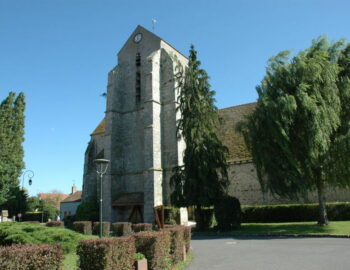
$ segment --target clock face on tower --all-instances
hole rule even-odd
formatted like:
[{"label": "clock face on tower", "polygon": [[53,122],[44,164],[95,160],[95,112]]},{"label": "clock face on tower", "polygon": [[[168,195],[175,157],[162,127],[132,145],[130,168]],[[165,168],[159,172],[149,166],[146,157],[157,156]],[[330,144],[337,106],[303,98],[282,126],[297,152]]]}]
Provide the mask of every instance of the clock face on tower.
[{"label": "clock face on tower", "polygon": [[134,37],[134,41],[135,43],[139,43],[142,39],[142,34],[140,33],[136,34]]}]

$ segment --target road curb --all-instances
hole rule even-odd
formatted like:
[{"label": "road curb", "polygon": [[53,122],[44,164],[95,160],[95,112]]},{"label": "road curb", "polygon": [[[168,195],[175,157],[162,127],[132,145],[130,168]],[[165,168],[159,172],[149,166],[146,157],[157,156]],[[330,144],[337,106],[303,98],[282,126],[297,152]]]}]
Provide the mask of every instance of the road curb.
[{"label": "road curb", "polygon": [[194,232],[193,236],[196,237],[279,237],[298,238],[350,238],[350,235],[328,234],[233,234],[223,235],[225,234],[209,235],[211,234],[205,235],[206,234],[196,235]]}]

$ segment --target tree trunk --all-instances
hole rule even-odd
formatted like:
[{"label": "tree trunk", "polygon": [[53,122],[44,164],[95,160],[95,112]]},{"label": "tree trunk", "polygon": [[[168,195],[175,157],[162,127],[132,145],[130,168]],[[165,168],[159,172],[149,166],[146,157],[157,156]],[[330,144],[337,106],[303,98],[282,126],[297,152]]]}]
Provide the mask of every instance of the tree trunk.
[{"label": "tree trunk", "polygon": [[319,218],[318,223],[320,226],[324,226],[329,224],[328,220],[326,207],[325,188],[324,182],[320,177],[318,180],[317,189],[318,193],[319,207]]}]

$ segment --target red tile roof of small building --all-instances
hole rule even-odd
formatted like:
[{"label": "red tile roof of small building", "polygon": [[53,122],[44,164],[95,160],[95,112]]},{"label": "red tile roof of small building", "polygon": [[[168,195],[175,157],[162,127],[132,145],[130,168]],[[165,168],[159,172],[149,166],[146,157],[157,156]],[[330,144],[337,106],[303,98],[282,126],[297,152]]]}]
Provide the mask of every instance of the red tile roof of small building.
[{"label": "red tile roof of small building", "polygon": [[69,196],[62,201],[61,202],[61,203],[76,202],[77,202],[81,201],[82,193],[82,191],[78,191],[74,192],[75,193],[69,195]]}]

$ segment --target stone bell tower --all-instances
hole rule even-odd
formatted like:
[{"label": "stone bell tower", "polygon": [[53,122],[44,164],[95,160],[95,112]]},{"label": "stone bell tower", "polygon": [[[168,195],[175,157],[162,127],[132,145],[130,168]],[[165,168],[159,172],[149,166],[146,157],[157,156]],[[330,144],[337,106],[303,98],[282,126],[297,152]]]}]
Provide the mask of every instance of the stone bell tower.
[{"label": "stone bell tower", "polygon": [[[187,65],[187,58],[167,43],[141,26],[138,26],[118,53],[118,65],[109,72],[107,90],[107,106],[103,125],[96,129],[100,131],[96,137],[92,133],[93,146],[95,153],[99,153],[99,156],[110,160],[109,170],[104,178],[103,189],[104,205],[103,210],[104,220],[114,221],[154,222],[153,206],[169,205],[170,189],[169,182],[173,167],[182,164],[184,145],[183,141],[177,140],[176,131],[176,122],[180,115],[176,112],[177,102],[177,92],[174,77],[178,60],[182,66]],[[83,198],[88,198],[89,188],[93,193],[93,182],[98,180],[87,173],[84,177],[84,193]],[[87,150],[85,166],[88,172],[89,154]]]}]

